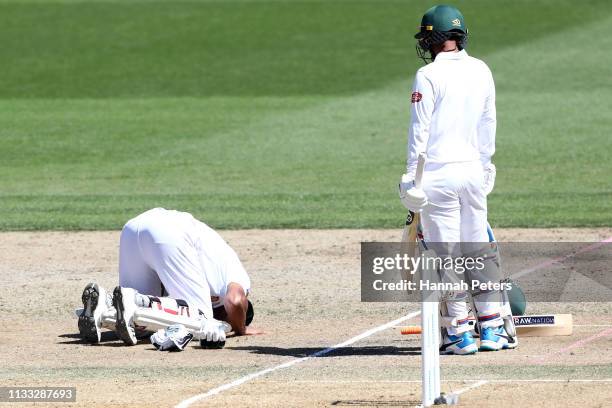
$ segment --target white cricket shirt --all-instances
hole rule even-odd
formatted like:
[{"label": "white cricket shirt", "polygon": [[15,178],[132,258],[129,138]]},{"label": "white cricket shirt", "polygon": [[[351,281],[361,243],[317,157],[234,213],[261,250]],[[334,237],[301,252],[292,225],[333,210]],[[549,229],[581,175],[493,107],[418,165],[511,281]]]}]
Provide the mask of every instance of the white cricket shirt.
[{"label": "white cricket shirt", "polygon": [[418,154],[422,152],[426,152],[428,164],[476,161],[479,160],[485,165],[489,164],[495,149],[496,115],[495,102],[495,87],[490,69],[484,62],[468,55],[466,50],[456,52],[443,52],[438,54],[433,62],[418,70],[412,89],[411,108],[411,123],[409,133],[407,173],[414,177]]}]

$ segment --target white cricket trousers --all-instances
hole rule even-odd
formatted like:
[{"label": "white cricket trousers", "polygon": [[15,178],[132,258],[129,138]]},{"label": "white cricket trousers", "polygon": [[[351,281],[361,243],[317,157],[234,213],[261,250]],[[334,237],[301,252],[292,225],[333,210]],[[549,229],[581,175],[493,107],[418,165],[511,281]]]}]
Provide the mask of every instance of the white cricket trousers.
[{"label": "white cricket trousers", "polygon": [[[488,242],[487,225],[487,200],[483,185],[484,181],[484,173],[480,161],[441,164],[431,163],[426,165],[423,176],[423,189],[429,200],[428,206],[423,210],[421,219],[425,241],[429,243],[438,256],[462,256],[461,243]],[[450,335],[457,335],[469,330],[467,303],[463,300],[446,301],[445,304],[449,317],[456,317],[461,324],[447,328]],[[486,304],[479,304],[479,314],[496,311],[499,305],[490,302]],[[458,294],[457,298],[466,298],[467,293]]]},{"label": "white cricket trousers", "polygon": [[198,234],[198,222],[189,213],[171,212],[161,209],[152,209],[129,221],[121,231],[119,258],[119,282],[121,286],[132,288],[143,294],[155,296],[162,296],[162,283],[169,297],[185,300],[192,307],[198,308],[205,314],[212,314],[211,308],[210,289],[199,261],[198,249],[199,243],[195,241]]}]

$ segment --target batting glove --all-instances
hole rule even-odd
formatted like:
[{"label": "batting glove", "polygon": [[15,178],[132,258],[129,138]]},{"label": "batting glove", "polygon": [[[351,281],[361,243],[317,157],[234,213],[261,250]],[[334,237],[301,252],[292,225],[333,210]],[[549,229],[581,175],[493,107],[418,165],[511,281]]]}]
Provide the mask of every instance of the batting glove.
[{"label": "batting glove", "polygon": [[492,163],[490,163],[483,168],[484,174],[484,181],[483,186],[485,194],[488,195],[493,190],[496,176],[496,166]]},{"label": "batting glove", "polygon": [[197,338],[201,340],[205,340],[209,342],[225,342],[226,338],[226,335],[223,322],[215,319],[203,319],[201,325],[200,329],[197,333]]},{"label": "batting glove", "polygon": [[401,179],[399,186],[399,194],[401,202],[408,210],[419,213],[428,205],[428,199],[423,189],[417,189],[414,185],[414,181],[410,178],[408,174],[404,174]]}]

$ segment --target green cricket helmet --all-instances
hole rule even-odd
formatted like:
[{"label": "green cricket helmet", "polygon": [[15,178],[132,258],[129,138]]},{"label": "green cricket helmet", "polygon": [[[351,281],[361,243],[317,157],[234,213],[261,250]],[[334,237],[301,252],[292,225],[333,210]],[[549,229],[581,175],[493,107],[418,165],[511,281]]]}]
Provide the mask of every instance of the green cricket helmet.
[{"label": "green cricket helmet", "polygon": [[[455,7],[447,5],[438,5],[429,9],[423,16],[421,21],[420,30],[414,37],[418,40],[417,47],[417,54],[426,61],[434,59],[433,46],[444,43],[447,40],[452,39],[457,41],[457,45],[460,50],[466,48],[468,32],[462,13]],[[431,54],[428,57],[426,53]]]}]

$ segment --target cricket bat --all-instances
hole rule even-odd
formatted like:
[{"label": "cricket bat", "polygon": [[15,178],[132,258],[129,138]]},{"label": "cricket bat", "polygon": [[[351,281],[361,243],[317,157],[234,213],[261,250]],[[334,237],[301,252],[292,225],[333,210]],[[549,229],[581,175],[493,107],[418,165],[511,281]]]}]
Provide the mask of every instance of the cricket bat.
[{"label": "cricket bat", "polygon": [[[535,315],[513,316],[513,320],[519,337],[540,337],[563,336],[568,336],[573,334],[573,319],[571,314],[558,314],[556,315]],[[401,327],[401,334],[406,335],[419,335],[423,332],[421,326],[415,325]],[[471,326],[475,325],[475,319],[471,317]]]},{"label": "cricket bat", "polygon": [[[420,222],[420,214],[409,210],[406,219],[402,237],[402,246],[406,246],[406,254],[412,258],[416,257],[417,247],[418,246],[417,241],[418,230]],[[422,152],[418,157],[418,159],[414,182],[416,188],[421,188],[423,172],[426,159],[426,155]],[[414,281],[416,271],[412,271],[404,269],[402,271],[402,279],[410,281]]]},{"label": "cricket bat", "polygon": [[[409,210],[406,220],[403,232],[402,239],[402,243],[415,243],[417,240],[418,227],[420,223],[420,214]],[[416,188],[422,188],[422,179],[426,158],[425,152],[418,155],[418,159],[414,182]],[[416,256],[416,245],[411,245],[411,252],[409,256]]]}]

